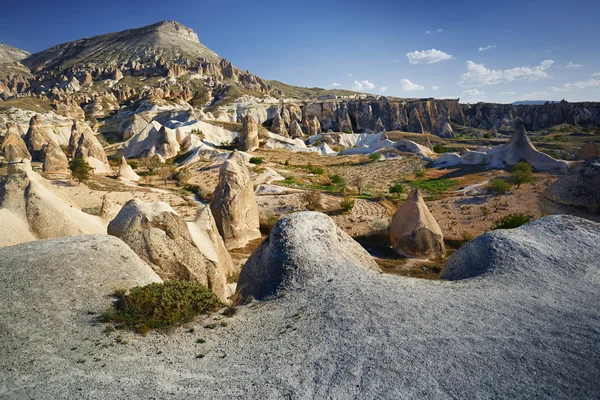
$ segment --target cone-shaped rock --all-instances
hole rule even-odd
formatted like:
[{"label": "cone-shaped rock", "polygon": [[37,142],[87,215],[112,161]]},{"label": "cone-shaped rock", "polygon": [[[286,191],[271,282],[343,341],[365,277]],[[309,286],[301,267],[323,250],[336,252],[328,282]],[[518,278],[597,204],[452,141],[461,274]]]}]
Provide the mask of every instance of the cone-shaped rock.
[{"label": "cone-shaped rock", "polygon": [[385,132],[385,128],[381,119],[382,118],[378,118],[375,124],[374,129],[374,133]]},{"label": "cone-shaped rock", "polygon": [[219,268],[218,264],[207,258],[196,245],[186,223],[167,203],[161,202],[145,203],[137,199],[133,199],[126,203],[116,217],[110,223],[108,227],[108,234],[119,238],[128,244],[130,248],[152,267],[161,278],[167,280],[178,279],[198,282],[210,288],[220,300],[226,302],[231,293],[226,283],[225,273]]},{"label": "cone-shaped rock", "polygon": [[423,131],[423,126],[417,109],[416,107],[411,110],[411,111],[408,118],[408,122],[407,131],[409,132],[422,133]]},{"label": "cone-shaped rock", "polygon": [[44,146],[43,150],[44,154],[43,171],[50,172],[67,173],[69,165],[68,160],[66,156],[58,144],[51,141]]},{"label": "cone-shaped rock", "polygon": [[40,131],[39,126],[41,122],[41,117],[37,114],[30,119],[29,128],[24,138],[24,140],[31,155],[32,155],[32,159],[38,161],[42,159],[42,149],[44,145],[50,141],[50,139]]},{"label": "cone-shaped rock", "polygon": [[253,183],[248,170],[240,153],[234,150],[227,160],[222,165],[219,174],[219,182],[213,194],[210,207],[218,229],[228,249],[243,247],[247,242],[260,237],[258,207],[253,188]]},{"label": "cone-shaped rock", "polygon": [[297,120],[293,120],[290,125],[290,137],[293,138],[301,138],[305,135],[304,134],[300,125]]},{"label": "cone-shaped rock", "polygon": [[99,141],[91,131],[85,130],[80,134],[77,149],[75,153],[76,157],[84,158],[94,170],[95,175],[96,174],[113,172],[109,164],[105,151]]},{"label": "cone-shaped rock", "polygon": [[497,130],[495,126],[493,126],[490,131],[490,136],[493,138],[498,138],[498,134]]},{"label": "cone-shaped rock", "polygon": [[135,172],[132,168],[127,162],[126,158],[122,155],[118,178],[119,180],[132,181],[138,181],[141,179],[140,178]]},{"label": "cone-shaped rock", "polygon": [[176,156],[180,148],[179,144],[176,139],[176,132],[163,126],[162,126],[156,135],[155,146],[150,152],[152,155],[157,154],[161,156],[166,159]]},{"label": "cone-shaped rock", "polygon": [[307,124],[307,132],[309,136],[312,136],[320,133],[321,131],[321,126],[319,121],[317,117],[315,116],[314,116],[310,119],[308,119]]},{"label": "cone-shaped rock", "polygon": [[13,123],[7,123],[7,132],[2,143],[1,149],[4,154],[5,159],[9,160],[18,159],[26,159],[31,160],[31,155],[28,150],[26,144],[19,134],[16,125]]},{"label": "cone-shaped rock", "polygon": [[72,157],[74,156],[79,144],[79,142],[83,129],[80,124],[78,124],[77,120],[74,120],[71,129],[71,135],[69,139],[69,142],[67,150],[67,154]]},{"label": "cone-shaped rock", "polygon": [[422,197],[418,188],[414,188],[406,200],[398,209],[393,216],[390,228],[390,237],[392,245],[395,251],[401,254],[406,254],[410,256],[429,256],[432,258],[442,257],[445,253],[445,248],[442,232],[437,222],[428,209]]},{"label": "cone-shaped rock", "polygon": [[271,125],[271,132],[284,136],[288,136],[288,133],[283,120],[279,113],[277,113],[273,119]]},{"label": "cone-shaped rock", "polygon": [[240,150],[250,152],[257,150],[259,146],[258,129],[258,124],[252,116],[248,114],[242,118],[242,129],[240,133]]}]

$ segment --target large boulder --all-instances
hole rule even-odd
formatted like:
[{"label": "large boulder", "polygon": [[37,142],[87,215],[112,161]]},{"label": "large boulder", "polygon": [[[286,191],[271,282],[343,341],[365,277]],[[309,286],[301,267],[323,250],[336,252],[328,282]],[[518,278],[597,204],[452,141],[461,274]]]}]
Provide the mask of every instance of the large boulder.
[{"label": "large boulder", "polygon": [[126,158],[122,155],[121,162],[119,169],[118,179],[122,181],[129,181],[136,182],[140,180],[139,174],[138,176],[133,169],[127,162]]},{"label": "large boulder", "polygon": [[43,171],[45,172],[64,173],[68,172],[69,163],[66,156],[59,145],[52,141],[49,141],[43,148]]},{"label": "large boulder", "polygon": [[324,214],[315,212],[300,212],[287,215],[278,221],[268,238],[263,241],[246,262],[240,273],[237,290],[244,300],[252,298],[260,299],[274,295],[279,291],[288,291],[301,290],[304,286],[314,284],[314,280],[321,282],[340,277],[339,275],[357,268],[364,268],[379,271],[379,268],[371,256],[355,241],[338,227],[331,218]]},{"label": "large boulder", "polygon": [[243,247],[249,241],[260,238],[258,206],[254,192],[252,179],[243,159],[239,152],[234,150],[221,167],[219,173],[219,181],[211,199],[210,207],[220,233],[228,249]]},{"label": "large boulder", "polygon": [[89,233],[104,233],[106,228],[101,218],[87,214],[67,203],[55,193],[46,187],[44,179],[38,174],[32,170],[29,160],[24,159],[20,162],[10,162],[8,168],[8,175],[0,178],[0,211],[2,215],[0,227],[0,247],[11,245],[33,240]]},{"label": "large boulder", "polygon": [[564,215],[542,217],[515,229],[501,229],[488,232],[474,239],[462,247],[447,260],[440,277],[447,280],[461,280],[485,275],[502,276],[501,280],[511,280],[516,275],[528,275],[530,271],[536,270],[540,273],[531,278],[541,282],[551,282],[565,284],[565,272],[576,267],[597,266],[588,279],[596,279],[600,277],[598,267],[598,250],[598,242],[600,238],[600,224],[576,217]]},{"label": "large boulder", "polygon": [[178,279],[198,282],[210,288],[221,301],[227,302],[231,292],[226,283],[226,275],[217,263],[211,260],[197,247],[185,221],[166,203],[162,202],[145,203],[137,199],[133,199],[126,203],[116,217],[108,224],[108,234],[119,238],[129,245],[133,251],[149,264],[162,279],[169,280]]},{"label": "large boulder", "polygon": [[390,237],[392,245],[395,251],[403,255],[414,256],[427,256],[433,258],[443,257],[445,254],[445,248],[442,231],[435,219],[428,209],[420,193],[419,188],[414,188],[404,203],[398,209],[393,216],[390,228]]},{"label": "large boulder", "polygon": [[258,128],[258,124],[254,118],[249,114],[242,118],[242,129],[240,133],[240,150],[248,152],[252,152],[258,149],[259,145]]},{"label": "large boulder", "polygon": [[540,205],[543,211],[552,214],[569,214],[594,220],[600,222],[600,158],[596,157],[580,163],[575,167],[570,169],[567,173],[552,184],[543,192],[543,196],[540,201]]},{"label": "large boulder", "polygon": [[31,160],[31,155],[28,149],[26,144],[19,134],[17,128],[16,124],[12,123],[7,123],[7,132],[3,140],[2,144],[1,149],[4,155],[7,160],[16,159],[26,159]]}]

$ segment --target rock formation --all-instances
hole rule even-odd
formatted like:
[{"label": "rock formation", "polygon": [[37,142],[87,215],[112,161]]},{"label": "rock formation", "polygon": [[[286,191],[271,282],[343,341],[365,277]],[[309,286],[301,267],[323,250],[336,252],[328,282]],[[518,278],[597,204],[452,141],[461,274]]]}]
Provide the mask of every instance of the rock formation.
[{"label": "rock formation", "polygon": [[226,283],[226,277],[224,272],[217,263],[206,257],[196,245],[185,221],[167,204],[162,202],[147,203],[134,199],[126,203],[116,217],[108,224],[108,234],[119,238],[129,245],[133,251],[149,264],[162,279],[169,280],[178,279],[198,282],[210,288],[221,301],[226,302],[231,293]]},{"label": "rock formation", "polygon": [[94,134],[87,130],[84,130],[79,136],[78,145],[75,152],[75,156],[78,157],[84,158],[93,169],[94,167],[94,174],[98,174],[111,173],[112,171],[105,152],[102,146]]},{"label": "rock formation", "polygon": [[132,167],[128,164],[126,158],[122,155],[121,160],[120,166],[119,168],[118,179],[124,181],[129,181],[136,182],[140,180],[140,178],[135,172]]},{"label": "rock formation", "polygon": [[29,128],[25,136],[24,135],[24,140],[31,155],[33,160],[38,161],[42,160],[42,156],[41,152],[44,145],[50,141],[50,139],[40,131],[39,126],[41,119],[38,113],[30,118]]},{"label": "rock formation", "polygon": [[0,247],[40,239],[89,233],[105,233],[105,226],[100,218],[85,213],[66,203],[53,192],[45,187],[43,178],[31,169],[30,161],[25,159],[19,162],[10,162],[8,168],[8,175],[0,178],[0,218],[3,222],[0,227]]},{"label": "rock formation", "polygon": [[313,118],[308,119],[307,126],[307,134],[310,136],[316,135],[320,133],[321,133],[321,126],[319,121],[316,116],[311,117]]},{"label": "rock formation", "polygon": [[563,176],[551,185],[543,192],[543,196],[540,201],[540,205],[543,211],[552,214],[569,214],[589,219],[600,222],[600,158],[596,157],[585,161],[572,168]]},{"label": "rock formation", "polygon": [[393,216],[390,228],[390,237],[392,245],[395,251],[403,255],[416,256],[428,256],[431,258],[437,258],[445,256],[445,247],[441,230],[435,219],[429,211],[422,197],[418,188],[414,188],[404,203],[398,209]]},{"label": "rock formation", "polygon": [[148,156],[159,155],[166,159],[176,156],[180,148],[179,144],[176,139],[176,133],[172,130],[168,129],[164,126],[162,126],[156,135],[154,144],[148,153]]},{"label": "rock formation", "polygon": [[283,120],[280,114],[276,113],[272,121],[270,131],[277,134],[284,136],[288,136],[288,133]]},{"label": "rock formation", "polygon": [[490,136],[493,138],[498,138],[498,134],[497,130],[495,126],[493,126],[490,131]]},{"label": "rock formation", "polygon": [[382,121],[380,117],[379,117],[376,122],[373,131],[374,133],[385,132],[385,128]]},{"label": "rock formation", "polygon": [[585,142],[580,149],[579,154],[579,158],[582,160],[586,160],[592,158],[599,157],[598,146],[596,143],[592,142]]},{"label": "rock formation", "polygon": [[219,173],[219,182],[214,192],[210,203],[210,207],[218,229],[228,249],[243,247],[249,241],[260,238],[258,207],[253,187],[253,183],[248,170],[240,153],[234,150],[221,167]]},{"label": "rock formation", "polygon": [[304,134],[300,125],[297,120],[293,120],[290,125],[290,130],[289,134],[291,138],[301,138],[305,135]]},{"label": "rock formation", "polygon": [[69,164],[68,160],[66,156],[62,150],[59,145],[52,141],[50,141],[44,146],[42,150],[43,154],[43,172],[68,173]]},{"label": "rock formation", "polygon": [[5,159],[9,160],[16,159],[26,159],[31,160],[31,155],[28,150],[26,144],[18,133],[16,125],[13,123],[7,123],[7,132],[3,140],[1,148],[2,152],[4,153]]},{"label": "rock formation", "polygon": [[242,118],[242,129],[240,133],[240,150],[248,152],[252,152],[258,149],[259,145],[258,130],[258,124],[252,116],[248,114]]},{"label": "rock formation", "polygon": [[291,291],[300,289],[313,280],[325,281],[330,278],[341,279],[344,270],[363,268],[379,271],[379,268],[370,255],[355,241],[338,227],[331,218],[324,214],[315,212],[300,212],[287,215],[279,220],[269,235],[252,254],[243,267],[238,281],[237,292],[245,299],[253,298],[260,299],[276,294],[285,284],[285,290]]}]

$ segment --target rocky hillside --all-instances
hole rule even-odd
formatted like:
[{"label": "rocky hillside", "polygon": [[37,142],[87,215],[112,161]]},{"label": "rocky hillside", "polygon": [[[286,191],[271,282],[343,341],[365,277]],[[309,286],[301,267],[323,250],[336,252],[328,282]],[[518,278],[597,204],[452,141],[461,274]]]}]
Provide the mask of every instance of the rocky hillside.
[{"label": "rocky hillside", "polygon": [[0,45],[0,100],[5,100],[4,109],[12,104],[20,108],[33,100],[41,108],[51,109],[69,118],[90,120],[101,131],[110,131],[115,119],[122,121],[124,107],[131,113],[139,113],[154,107],[189,110],[201,118],[238,123],[249,113],[259,122],[276,133],[301,130],[306,134],[314,134],[320,131],[361,132],[387,130],[399,130],[411,132],[430,132],[442,137],[452,137],[454,128],[462,126],[479,129],[515,130],[515,119],[520,118],[528,130],[545,129],[562,123],[590,127],[600,126],[600,103],[547,103],[543,105],[519,105],[480,103],[472,105],[460,104],[458,99],[403,99],[362,94],[351,91],[296,87],[281,82],[265,80],[247,71],[242,71],[201,43],[193,30],[174,21],[164,21],[149,26],[91,37],[61,44],[32,55],[24,51]]}]

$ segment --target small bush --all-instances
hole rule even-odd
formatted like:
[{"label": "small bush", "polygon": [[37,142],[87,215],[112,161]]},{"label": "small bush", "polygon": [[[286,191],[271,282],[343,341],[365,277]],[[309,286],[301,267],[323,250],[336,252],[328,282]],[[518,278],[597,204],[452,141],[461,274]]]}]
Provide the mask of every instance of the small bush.
[{"label": "small bush", "polygon": [[340,209],[344,212],[351,212],[355,204],[355,200],[348,198],[345,197],[340,204]]},{"label": "small bush", "polygon": [[324,173],[324,169],[320,167],[316,167],[309,163],[306,168],[307,168],[308,172],[309,172],[316,175],[321,175]]},{"label": "small bush", "polygon": [[419,178],[423,178],[425,175],[425,170],[422,168],[415,171],[415,176]]},{"label": "small bush", "polygon": [[265,170],[265,168],[263,167],[255,166],[253,169],[254,172],[258,174],[262,174]]},{"label": "small bush", "polygon": [[258,165],[263,163],[264,161],[265,160],[261,157],[251,157],[249,161],[252,164]]},{"label": "small bush", "polygon": [[489,191],[494,193],[497,195],[506,193],[510,188],[512,186],[508,182],[502,179],[498,178],[491,180],[488,185],[488,189]]},{"label": "small bush", "polygon": [[103,313],[100,317],[101,322],[113,322],[138,332],[147,332],[147,328],[154,329],[165,328],[187,322],[197,315],[214,311],[219,308],[220,302],[209,289],[195,282],[173,280],[162,283],[153,283],[146,286],[132,288],[129,294],[120,293],[116,294],[118,298],[113,309]]},{"label": "small bush", "polygon": [[441,144],[437,144],[433,146],[433,151],[436,153],[441,154],[446,153],[450,150],[449,149]]},{"label": "small bush", "polygon": [[483,136],[484,139],[489,139],[491,138],[491,134],[489,133],[484,133]]},{"label": "small bush", "polygon": [[134,169],[134,170],[138,168],[138,163],[135,161],[128,161],[128,165],[133,169]]},{"label": "small bush", "polygon": [[519,213],[510,214],[497,220],[492,228],[493,230],[500,229],[511,229],[516,228],[530,221],[533,217],[529,216]]},{"label": "small bush", "polygon": [[369,155],[368,157],[370,161],[375,162],[381,159],[381,153],[375,152],[370,154]]},{"label": "small bush", "polygon": [[307,208],[312,211],[315,211],[321,208],[321,192],[316,190],[312,190],[304,193],[302,198],[304,203],[305,203]]},{"label": "small bush", "polygon": [[335,185],[337,185],[341,184],[343,179],[341,175],[337,174],[334,174],[330,176],[330,178],[331,182]]},{"label": "small bush", "polygon": [[403,185],[398,183],[399,184],[395,184],[389,187],[389,193],[394,194],[402,194],[404,191]]}]

